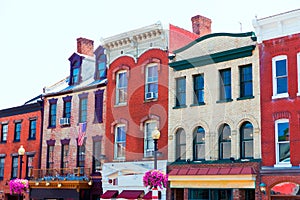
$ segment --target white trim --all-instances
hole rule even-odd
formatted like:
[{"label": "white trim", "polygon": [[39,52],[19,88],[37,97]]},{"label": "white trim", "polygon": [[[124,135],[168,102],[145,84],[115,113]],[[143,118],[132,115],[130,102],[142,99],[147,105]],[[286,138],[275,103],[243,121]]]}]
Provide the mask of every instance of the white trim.
[{"label": "white trim", "polygon": [[[278,133],[278,124],[283,123],[287,123],[285,122],[289,123],[289,120],[287,119],[278,119],[280,120],[276,120],[275,123],[275,151],[276,164],[274,164],[274,167],[290,167],[292,166],[291,163],[285,162],[279,162],[279,150]],[[290,141],[287,142],[285,142],[290,144]],[[290,128],[290,123],[289,126]]]},{"label": "white trim", "polygon": [[[280,56],[273,57],[272,60],[272,78],[273,94],[272,99],[280,98],[284,98],[289,96],[288,92],[284,93],[278,93],[277,90],[277,85],[276,68],[276,61],[282,60],[286,60],[286,72],[287,82],[288,80],[288,60],[286,55],[278,55]],[[287,83],[287,91],[288,89],[288,81]]]},{"label": "white trim", "polygon": [[154,153],[154,143],[152,137],[152,133],[150,133],[150,137],[152,140],[153,145],[153,149],[146,149],[147,143],[147,124],[154,123],[155,123],[155,126],[153,127],[154,129],[156,125],[156,128],[158,124],[156,120],[149,120],[145,122],[144,125],[144,157],[151,157],[153,156],[149,156],[147,153],[147,152],[151,152],[152,150]]},{"label": "white trim", "polygon": [[[127,98],[126,96],[125,102],[119,102],[119,90],[118,86],[119,82],[119,78],[120,74],[125,73],[126,79],[127,79],[126,92],[128,88],[128,81],[127,72],[128,74],[127,70],[121,70],[117,72],[116,80],[115,99],[116,97],[115,101],[115,105],[126,105],[127,103]],[[124,88],[125,90],[125,87]]]},{"label": "white trim", "polygon": [[124,160],[125,158],[125,154],[124,157],[118,157],[118,153],[117,150],[118,152],[117,145],[117,129],[120,127],[124,127],[125,135],[125,150],[126,148],[126,129],[125,124],[117,124],[115,127],[114,131],[115,135],[114,144],[114,159],[117,160]]},{"label": "white trim", "polygon": [[[150,92],[153,92],[154,93],[153,97],[155,97],[152,99],[157,99],[158,97],[158,87],[156,92],[154,91],[148,91],[148,84],[155,83],[153,84],[157,83],[158,86],[158,63],[150,63],[144,68],[146,68],[145,79],[145,98],[147,101],[147,97],[146,94]],[[148,81],[148,72],[149,68],[154,67],[156,66],[157,72],[157,78],[156,80]]]},{"label": "white trim", "polygon": [[300,52],[298,52],[297,55],[297,72],[298,78],[297,76],[298,80],[297,78],[298,82],[298,91],[297,96],[300,96]]}]

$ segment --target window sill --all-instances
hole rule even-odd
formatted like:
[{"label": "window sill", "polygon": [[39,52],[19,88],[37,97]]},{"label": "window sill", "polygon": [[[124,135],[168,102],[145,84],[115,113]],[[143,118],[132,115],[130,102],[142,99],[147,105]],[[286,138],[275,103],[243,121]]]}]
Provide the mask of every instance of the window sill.
[{"label": "window sill", "polygon": [[6,144],[8,142],[6,141],[1,141],[0,144]]},{"label": "window sill", "polygon": [[179,106],[174,106],[173,109],[187,108],[187,106],[185,105],[177,105]]},{"label": "window sill", "polygon": [[158,101],[158,98],[155,98],[151,99],[145,99],[144,102],[145,103]]},{"label": "window sill", "polygon": [[289,168],[293,166],[289,163],[278,163],[273,166],[276,168],[282,168],[280,167]]},{"label": "window sill", "polygon": [[281,94],[277,94],[272,96],[272,99],[277,99],[284,98],[288,98],[289,96],[289,94],[287,93],[283,93]]},{"label": "window sill", "polygon": [[238,101],[241,100],[253,99],[255,97],[253,96],[244,96],[246,97],[241,97],[237,98]]},{"label": "window sill", "polygon": [[191,103],[190,107],[201,106],[205,105],[205,103],[203,102],[198,102],[200,103],[192,104]]},{"label": "window sill", "polygon": [[122,161],[122,162],[127,160],[124,158],[115,158],[114,157],[113,162],[118,162]]},{"label": "window sill", "polygon": [[122,103],[118,104],[115,104],[114,107],[120,107],[127,106],[127,103]]},{"label": "window sill", "polygon": [[46,128],[51,129],[56,128],[56,126],[49,126]]},{"label": "window sill", "polygon": [[216,103],[223,103],[232,102],[234,100],[232,99],[224,99],[222,100],[216,101]]},{"label": "window sill", "polygon": [[15,143],[16,142],[20,142],[20,140],[14,140],[13,142]]},{"label": "window sill", "polygon": [[29,142],[31,140],[36,140],[36,138],[28,138]]}]

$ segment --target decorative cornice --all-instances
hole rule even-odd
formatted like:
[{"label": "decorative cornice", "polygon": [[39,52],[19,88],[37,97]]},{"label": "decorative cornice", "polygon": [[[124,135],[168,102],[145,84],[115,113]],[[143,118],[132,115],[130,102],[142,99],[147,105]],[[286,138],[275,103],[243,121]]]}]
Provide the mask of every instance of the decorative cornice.
[{"label": "decorative cornice", "polygon": [[210,38],[223,36],[234,37],[251,37],[252,41],[256,41],[257,39],[254,32],[247,32],[245,33],[216,33],[205,35],[199,38],[198,38],[185,46],[179,49],[172,51],[176,54],[177,53],[179,53],[185,50],[202,41]]},{"label": "decorative cornice", "polygon": [[247,46],[239,48],[229,50],[217,53],[206,55],[179,61],[170,63],[170,67],[177,71],[203,66],[215,63],[217,63],[232,60],[245,57],[252,56],[252,51],[255,49],[256,45],[249,45],[251,46]]}]

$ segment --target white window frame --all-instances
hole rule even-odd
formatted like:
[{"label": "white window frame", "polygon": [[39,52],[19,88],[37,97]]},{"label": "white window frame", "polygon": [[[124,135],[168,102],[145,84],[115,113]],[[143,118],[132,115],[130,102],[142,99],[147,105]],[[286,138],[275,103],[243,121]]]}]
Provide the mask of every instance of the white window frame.
[{"label": "white window frame", "polygon": [[[127,103],[127,94],[128,84],[127,73],[129,73],[125,70],[120,70],[122,71],[118,71],[116,77],[116,105],[126,105]],[[120,74],[123,74],[124,72],[127,80],[127,85],[123,87],[119,87],[118,84],[119,86],[119,78]],[[119,100],[120,95],[120,91],[123,91],[125,96],[124,99],[124,101],[119,101],[120,99]]]},{"label": "white window frame", "polygon": [[[153,157],[154,153],[153,155],[154,149],[154,142],[152,136],[152,132],[158,124],[157,121],[153,120],[148,120],[150,121],[146,121],[144,125],[144,157]],[[153,129],[148,135],[147,130],[147,125],[150,124],[155,124],[153,125]],[[152,148],[147,148],[148,144],[147,146],[148,143],[153,143]]]},{"label": "white window frame", "polygon": [[[282,60],[286,60],[286,74],[287,72],[286,76],[288,80],[288,60],[286,55],[278,55],[280,56],[273,57],[272,60],[272,72],[273,90],[273,94],[272,99],[282,98],[286,98],[289,97],[288,91],[285,93],[279,93],[278,95],[277,90],[277,85],[276,68],[276,61]],[[287,84],[287,90],[288,88],[288,82]]]},{"label": "white window frame", "polygon": [[287,123],[289,123],[289,127],[290,129],[290,124],[288,119],[280,119],[275,121],[275,150],[276,156],[275,154],[276,160],[276,165],[275,163],[274,167],[292,167],[291,163],[285,162],[279,162],[279,144],[285,143],[289,143],[290,145],[290,141],[286,142],[287,141],[282,142],[278,142],[278,124],[283,123],[289,122]]},{"label": "white window frame", "polygon": [[298,79],[298,91],[297,96],[300,96],[300,52],[298,53],[297,54],[297,65]]},{"label": "white window frame", "polygon": [[[146,70],[145,85],[145,98],[147,101],[147,96],[146,96],[148,92],[152,92],[154,91],[149,91],[148,86],[148,84],[155,84],[155,82],[158,86],[158,64],[156,63],[152,63],[154,64],[150,64],[146,66]],[[154,77],[149,77],[149,68],[155,67],[156,65],[157,73],[157,77],[153,76]],[[154,93],[154,99],[157,99],[158,97],[158,87],[156,92],[155,90]]]},{"label": "white window frame", "polygon": [[[115,126],[115,132],[114,130],[115,135],[114,150],[114,158],[117,160],[125,160],[126,146],[126,128],[125,124],[119,124]],[[117,140],[117,136],[118,128],[122,128],[120,127],[124,128],[125,136],[125,141],[122,142],[118,141]],[[123,142],[125,143],[124,156],[120,156],[119,158],[118,154],[118,145],[119,143],[123,143]]]}]

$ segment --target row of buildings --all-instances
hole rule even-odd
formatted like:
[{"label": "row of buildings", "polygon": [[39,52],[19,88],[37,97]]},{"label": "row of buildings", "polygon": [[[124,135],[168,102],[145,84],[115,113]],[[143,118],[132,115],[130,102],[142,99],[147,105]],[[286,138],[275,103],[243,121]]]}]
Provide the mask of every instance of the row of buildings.
[{"label": "row of buildings", "polygon": [[[161,199],[300,199],[300,157],[298,153],[300,137],[298,130],[300,126],[299,108],[300,80],[300,9],[252,21],[256,32],[236,33],[211,33],[211,19],[198,15],[191,18],[193,33],[170,24],[168,31],[158,23],[103,39],[102,44],[94,49],[94,41],[84,38],[77,38],[77,51],[70,56],[70,75],[57,83],[43,89],[43,93],[21,106],[0,110],[0,199],[13,199],[18,197],[9,192],[9,180],[19,177],[29,179],[30,188],[24,199],[88,199],[92,200],[116,198],[133,199],[151,199],[152,191],[142,185],[143,174],[154,167],[154,145],[151,133],[157,128],[161,135],[158,141],[158,168],[169,175],[169,187],[160,191]],[[22,144],[25,149],[25,155],[20,157],[17,151]]]}]

